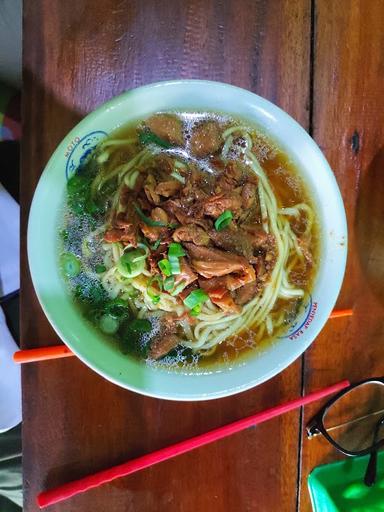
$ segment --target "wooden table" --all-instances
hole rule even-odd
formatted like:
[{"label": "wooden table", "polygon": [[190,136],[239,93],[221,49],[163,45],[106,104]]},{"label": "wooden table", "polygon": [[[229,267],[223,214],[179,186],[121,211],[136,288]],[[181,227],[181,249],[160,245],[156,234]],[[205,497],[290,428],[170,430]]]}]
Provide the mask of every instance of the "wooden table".
[{"label": "wooden table", "polygon": [[[28,211],[37,181],[52,151],[66,133],[87,113],[106,100],[127,89],[158,80],[176,78],[205,78],[232,83],[260,94],[282,107],[313,135],[331,164],[342,192],[348,216],[350,241],[347,271],[338,307],[354,307],[354,317],[330,321],[307,353],[274,379],[238,396],[205,403],[175,403],[138,396],[108,383],[74,358],[24,366],[23,371],[25,512],[36,511],[35,496],[39,491],[199,433],[347,377],[353,380],[384,372],[384,331],[383,312],[384,290],[384,0],[378,0],[24,0],[24,64],[22,176],[22,342],[24,347],[42,346],[59,342],[36,300],[29,274],[26,253],[26,238]],[[303,434],[304,423],[319,405],[294,413],[74,498],[50,509],[62,512],[134,512],[240,511],[275,512],[310,511],[306,480],[312,467],[339,457],[323,439],[308,441]]]}]

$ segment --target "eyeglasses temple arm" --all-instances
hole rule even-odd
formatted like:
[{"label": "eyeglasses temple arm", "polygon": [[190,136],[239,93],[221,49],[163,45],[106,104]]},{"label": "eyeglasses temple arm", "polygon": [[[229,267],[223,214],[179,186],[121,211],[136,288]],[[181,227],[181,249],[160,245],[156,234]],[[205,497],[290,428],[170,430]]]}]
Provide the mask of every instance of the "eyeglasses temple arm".
[{"label": "eyeglasses temple arm", "polygon": [[[366,486],[370,487],[375,484],[376,480],[377,468],[377,448],[373,448],[370,457],[365,474],[364,478],[364,482]],[[375,446],[377,442],[379,435],[380,428],[384,426],[384,416],[382,416],[377,423],[375,429],[373,441],[373,446]]]},{"label": "eyeglasses temple arm", "polygon": [[375,449],[371,452],[369,461],[366,470],[364,478],[364,482],[366,486],[370,487],[375,484],[376,479],[377,467],[377,450]]}]

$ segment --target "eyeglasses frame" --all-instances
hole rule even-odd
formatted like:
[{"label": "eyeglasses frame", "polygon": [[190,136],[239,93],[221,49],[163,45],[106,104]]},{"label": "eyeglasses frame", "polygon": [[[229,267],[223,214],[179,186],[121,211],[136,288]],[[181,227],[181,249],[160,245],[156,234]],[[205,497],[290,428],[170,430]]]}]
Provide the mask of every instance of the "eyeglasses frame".
[{"label": "eyeglasses frame", "polygon": [[315,435],[320,433],[340,452],[348,456],[360,456],[372,453],[384,446],[384,439],[381,440],[364,449],[365,450],[355,451],[347,450],[341,446],[335,441],[332,438],[325,429],[323,421],[326,414],[330,407],[338,400],[352,390],[364,384],[371,383],[378,383],[384,385],[384,377],[376,377],[372,378],[368,378],[358,382],[339,392],[322,407],[319,412],[315,414],[307,424],[306,429],[308,438],[310,439]]}]

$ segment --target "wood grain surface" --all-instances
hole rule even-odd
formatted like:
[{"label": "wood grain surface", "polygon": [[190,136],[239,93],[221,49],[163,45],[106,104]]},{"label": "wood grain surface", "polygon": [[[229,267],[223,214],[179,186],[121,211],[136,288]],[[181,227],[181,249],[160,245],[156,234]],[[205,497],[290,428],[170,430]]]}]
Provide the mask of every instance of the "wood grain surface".
[{"label": "wood grain surface", "polygon": [[[314,16],[313,81],[313,135],[332,167],[342,193],[347,214],[349,241],[348,262],[343,286],[338,303],[338,307],[354,307],[354,317],[329,322],[305,355],[304,380],[305,392],[324,385],[331,379],[348,378],[354,382],[368,377],[384,375],[384,111],[384,2],[380,0],[343,1],[316,1]],[[310,512],[311,508],[307,487],[307,476],[315,466],[341,458],[335,450],[321,437],[308,441],[303,435],[302,447],[301,502],[300,511]],[[305,408],[304,425],[319,408],[318,404]]]},{"label": "wood grain surface", "polygon": [[[383,261],[383,241],[380,223],[383,219],[383,120],[384,26],[383,1],[285,0],[24,0],[23,78],[22,217],[22,279],[21,332],[23,348],[57,344],[57,338],[41,310],[33,290],[26,257],[26,235],[29,206],[40,175],[55,146],[80,119],[99,104],[129,88],[159,80],[175,78],[205,78],[231,83],[251,90],[278,104],[314,134],[334,169],[347,206],[351,247],[346,279],[339,306],[355,306],[355,317],[331,321],[305,356],[269,382],[241,395],[204,403],[174,403],[140,396],[111,385],[74,358],[27,365],[23,369],[23,424],[25,512],[36,512],[35,495],[40,491],[223,424],[299,395],[305,383],[305,392],[337,381],[341,377],[357,378],[383,371],[383,286],[379,281],[377,262]],[[50,508],[54,512],[144,511],[148,512],[231,511],[285,512],[310,510],[306,486],[307,473],[317,464],[337,457],[321,440],[301,440],[302,419],[298,411],[225,440],[79,496]]]}]

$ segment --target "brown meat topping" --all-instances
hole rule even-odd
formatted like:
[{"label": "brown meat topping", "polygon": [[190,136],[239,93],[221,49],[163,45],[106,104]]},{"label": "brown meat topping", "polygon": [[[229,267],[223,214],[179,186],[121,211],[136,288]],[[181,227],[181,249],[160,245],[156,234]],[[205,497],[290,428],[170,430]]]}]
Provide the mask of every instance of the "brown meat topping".
[{"label": "brown meat topping", "polygon": [[220,173],[216,180],[215,191],[216,195],[224,192],[231,191],[239,185],[242,180],[243,173],[238,164],[234,161],[230,161]]},{"label": "brown meat topping", "polygon": [[158,359],[164,356],[179,344],[180,340],[177,335],[178,325],[178,317],[171,314],[167,314],[160,317],[160,326],[159,333],[152,341],[148,356],[153,359]]},{"label": "brown meat topping", "polygon": [[247,182],[244,186],[241,193],[243,204],[242,202],[243,209],[247,209],[251,208],[254,204],[256,200],[257,187],[254,183]]},{"label": "brown meat topping", "polygon": [[255,281],[252,282],[244,285],[236,290],[234,300],[236,304],[241,305],[247,304],[249,302],[256,296],[259,290],[259,284]]},{"label": "brown meat topping", "polygon": [[162,206],[167,212],[175,217],[180,224],[185,225],[195,224],[199,226],[206,231],[212,228],[213,224],[210,219],[206,219],[200,218],[193,216],[189,206],[187,206],[183,203],[181,199],[172,199],[163,203]]},{"label": "brown meat topping", "polygon": [[236,313],[240,313],[241,311],[241,307],[239,307],[239,305],[235,303],[230,293],[227,290],[222,297],[216,297],[215,295],[209,294],[211,301],[219,307],[224,311],[229,314]]},{"label": "brown meat topping", "polygon": [[218,151],[222,143],[221,133],[219,125],[214,121],[209,121],[201,124],[195,128],[192,134],[190,142],[191,153],[198,158],[203,158]]},{"label": "brown meat topping", "polygon": [[158,184],[155,189],[155,193],[157,194],[168,198],[174,195],[182,188],[182,184],[178,181],[174,180],[168,180],[170,181],[165,181]]},{"label": "brown meat topping", "polygon": [[267,251],[272,251],[275,249],[275,245],[276,241],[274,236],[263,231],[260,227],[256,226],[247,225],[243,225],[241,229],[245,232],[245,236],[248,236],[251,242],[254,249],[262,250]]},{"label": "brown meat topping", "polygon": [[196,245],[208,245],[210,240],[209,235],[202,228],[198,226],[193,224],[189,224],[176,229],[172,236],[175,242],[192,242]]},{"label": "brown meat topping", "polygon": [[253,268],[244,257],[236,255],[216,249],[205,247],[197,246],[191,243],[184,243],[191,259],[192,266],[197,273],[206,278],[210,278],[218,276],[222,276],[233,273],[248,275],[251,278],[255,279],[255,273]]},{"label": "brown meat topping", "polygon": [[145,123],[154,134],[163,139],[173,144],[179,145],[183,145],[184,141],[182,130],[182,125],[180,120],[175,116],[167,114],[159,114],[151,117],[147,119]]},{"label": "brown meat topping", "polygon": [[175,281],[175,287],[184,282],[184,283],[186,287],[197,280],[198,278],[197,274],[193,271],[188,262],[186,258],[182,257],[181,259],[180,257],[180,274],[177,275]]},{"label": "brown meat topping", "polygon": [[244,256],[248,261],[252,261],[253,257],[253,247],[252,242],[250,238],[243,230],[239,229],[231,229],[227,228],[221,231],[217,231],[213,229],[209,231],[209,235],[215,244],[217,246],[227,251],[233,252],[236,254]]},{"label": "brown meat topping", "polygon": [[230,193],[225,195],[221,194],[212,196],[203,202],[202,210],[205,215],[211,216],[215,218],[219,217],[224,211],[229,210],[231,211],[234,217],[238,216],[241,210],[242,204],[242,199],[240,195],[236,193]]},{"label": "brown meat topping", "polygon": [[[149,226],[143,222],[140,223],[140,228],[146,238],[148,238],[151,242],[155,242],[159,239],[164,239],[168,236],[169,232],[167,227],[155,227]],[[160,222],[167,224],[168,222],[168,215],[161,207],[157,207],[152,210],[150,217],[155,221]]]},{"label": "brown meat topping", "polygon": [[180,341],[179,337],[175,334],[165,334],[161,336],[163,337],[158,337],[154,340],[152,344],[148,355],[151,359],[155,359],[155,360],[159,359],[167,354],[178,345]]},{"label": "brown meat topping", "polygon": [[149,202],[155,204],[155,205],[159,204],[160,200],[159,194],[155,191],[156,185],[157,187],[156,181],[153,175],[149,173],[144,183],[144,191]]}]

